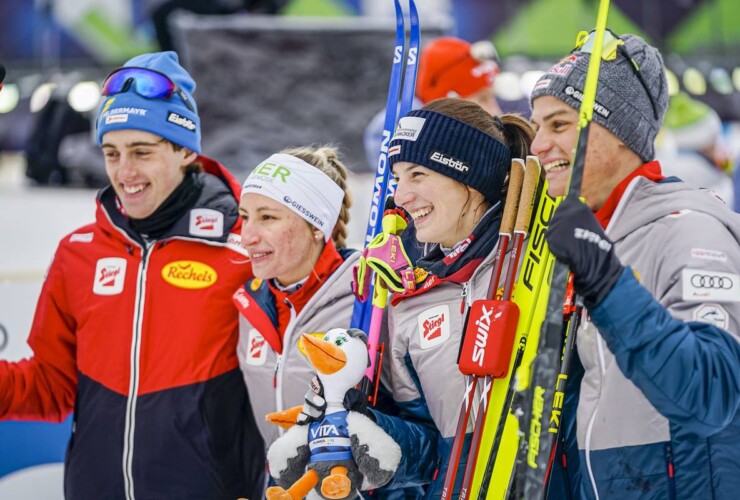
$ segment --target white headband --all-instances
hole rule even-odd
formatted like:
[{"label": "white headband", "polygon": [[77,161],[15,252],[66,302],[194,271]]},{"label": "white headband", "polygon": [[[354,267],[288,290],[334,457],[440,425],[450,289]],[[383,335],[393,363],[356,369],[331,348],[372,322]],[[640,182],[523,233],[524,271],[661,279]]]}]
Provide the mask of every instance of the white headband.
[{"label": "white headband", "polygon": [[328,176],[317,168],[294,156],[285,154],[274,154],[262,162],[252,171],[244,182],[241,194],[252,193],[261,194],[282,204],[323,232],[326,242],[330,239],[341,208],[345,192]]}]

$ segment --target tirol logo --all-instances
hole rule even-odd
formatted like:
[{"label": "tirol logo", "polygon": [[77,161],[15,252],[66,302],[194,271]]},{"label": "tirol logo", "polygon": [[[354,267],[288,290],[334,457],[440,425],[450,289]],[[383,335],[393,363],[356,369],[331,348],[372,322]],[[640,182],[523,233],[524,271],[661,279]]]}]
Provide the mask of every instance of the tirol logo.
[{"label": "tirol logo", "polygon": [[216,210],[199,208],[191,210],[190,214],[189,229],[190,234],[195,236],[214,237],[221,237],[224,232],[224,218],[222,213]]},{"label": "tirol logo", "polygon": [[172,123],[188,130],[192,132],[196,132],[196,124],[190,119],[186,117],[180,115],[174,112],[170,111],[167,116],[167,122]]},{"label": "tirol logo", "polygon": [[450,314],[448,305],[439,305],[425,311],[418,316],[418,326],[420,338],[420,345],[422,349],[426,349],[435,347],[445,342],[450,336]]},{"label": "tirol logo", "polygon": [[249,330],[246,349],[247,349],[245,362],[249,365],[254,366],[261,366],[265,364],[267,356],[268,346],[265,339],[256,329],[253,328]]},{"label": "tirol logo", "polygon": [[218,277],[216,271],[211,267],[206,264],[195,261],[182,260],[168,263],[162,269],[161,274],[164,280],[170,284],[179,288],[190,289],[200,289],[209,287],[216,283]]},{"label": "tirol logo", "polygon": [[93,293],[97,295],[113,295],[120,294],[123,290],[127,263],[125,259],[114,257],[102,258],[97,261],[93,285]]}]

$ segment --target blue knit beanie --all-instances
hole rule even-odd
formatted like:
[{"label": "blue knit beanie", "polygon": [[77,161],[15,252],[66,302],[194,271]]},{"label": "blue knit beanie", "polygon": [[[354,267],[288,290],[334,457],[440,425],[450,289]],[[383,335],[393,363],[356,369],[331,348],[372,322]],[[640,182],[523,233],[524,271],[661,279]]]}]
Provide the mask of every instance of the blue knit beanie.
[{"label": "blue knit beanie", "polygon": [[103,100],[97,114],[97,135],[98,145],[102,145],[102,137],[107,132],[115,130],[140,130],[152,133],[197,153],[201,153],[201,142],[200,121],[197,112],[197,105],[192,96],[197,84],[180,64],[177,54],[171,51],[139,55],[129,60],[123,66],[152,69],[164,74],[180,87],[196,111],[191,111],[176,92],[170,99],[145,98],[136,93],[133,87],[122,93],[109,96]]},{"label": "blue knit beanie", "polygon": [[388,149],[388,159],[391,169],[397,162],[409,162],[423,166],[471,187],[481,193],[489,203],[494,204],[500,200],[505,178],[510,169],[511,159],[511,150],[492,136],[464,122],[438,112],[423,109],[412,111],[400,119]]}]

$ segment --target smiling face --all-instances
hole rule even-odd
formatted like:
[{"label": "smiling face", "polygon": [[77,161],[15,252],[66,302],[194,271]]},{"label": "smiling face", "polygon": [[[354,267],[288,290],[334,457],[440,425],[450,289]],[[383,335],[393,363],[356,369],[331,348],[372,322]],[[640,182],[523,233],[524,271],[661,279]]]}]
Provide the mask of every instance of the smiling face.
[{"label": "smiling face", "polygon": [[[537,133],[531,147],[532,153],[538,156],[546,173],[548,183],[548,193],[552,196],[561,196],[565,191],[572,167],[573,152],[577,142],[578,132],[578,111],[553,96],[544,95],[535,99],[532,105],[532,122]],[[616,186],[643,163],[639,157],[604,127],[595,122],[591,122],[581,194],[592,209],[597,210],[602,206]]]},{"label": "smiling face", "polygon": [[196,158],[196,154],[186,149],[175,150],[171,144],[157,135],[138,130],[115,130],[104,134],[101,147],[104,154],[107,175],[127,215],[134,219],[142,219],[151,215],[184,180],[184,167],[190,164]]},{"label": "smiling face", "polygon": [[241,233],[243,245],[250,255],[254,274],[257,278],[266,279],[276,278],[281,284],[286,286],[297,282],[308,276],[315,265],[324,245],[323,234],[314,229],[302,218],[282,204],[272,199],[256,193],[248,193],[242,196],[239,207],[239,213],[243,220]]},{"label": "smiling face", "polygon": [[448,177],[420,165],[408,162],[398,162],[393,167],[393,174],[398,183],[394,197],[395,202],[409,213],[413,219],[416,230],[417,241],[428,243],[440,243],[449,248],[469,235],[488,206],[480,193]]}]

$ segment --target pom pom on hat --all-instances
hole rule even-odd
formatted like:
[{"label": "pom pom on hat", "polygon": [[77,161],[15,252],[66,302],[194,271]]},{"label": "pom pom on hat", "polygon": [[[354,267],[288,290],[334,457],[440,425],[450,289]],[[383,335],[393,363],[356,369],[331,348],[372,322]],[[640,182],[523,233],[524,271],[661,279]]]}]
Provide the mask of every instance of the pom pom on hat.
[{"label": "pom pom on hat", "polygon": [[471,44],[466,41],[453,37],[440,37],[429,43],[422,51],[419,62],[419,71],[416,89],[416,94],[424,103],[437,99],[447,97],[458,97],[467,98],[483,89],[492,85],[496,76],[500,71],[498,55],[494,46],[490,41],[482,41]]}]

